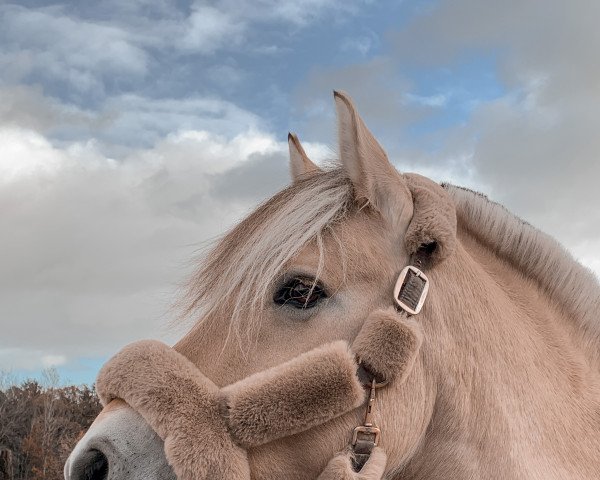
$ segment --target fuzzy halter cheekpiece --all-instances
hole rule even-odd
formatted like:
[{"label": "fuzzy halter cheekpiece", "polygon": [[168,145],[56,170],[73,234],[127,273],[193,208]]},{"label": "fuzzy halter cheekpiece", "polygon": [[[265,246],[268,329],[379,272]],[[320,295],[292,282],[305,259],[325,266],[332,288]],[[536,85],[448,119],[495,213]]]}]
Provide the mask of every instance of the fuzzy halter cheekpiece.
[{"label": "fuzzy halter cheekpiece", "polygon": [[[184,480],[247,480],[251,478],[246,449],[313,428],[357,408],[365,402],[366,393],[357,375],[357,355],[387,380],[403,381],[412,367],[421,343],[420,329],[416,323],[390,309],[372,312],[350,349],[346,341],[338,341],[316,348],[280,365],[257,373],[220,389],[183,355],[161,342],[147,340],[130,344],[106,363],[100,371],[96,386],[103,405],[116,398],[121,398],[140,414],[164,441],[165,455],[178,478]],[[348,451],[339,454],[330,461],[318,480],[376,480],[382,478],[387,458],[381,448],[376,448],[363,468],[357,473],[352,470],[352,454]]]}]

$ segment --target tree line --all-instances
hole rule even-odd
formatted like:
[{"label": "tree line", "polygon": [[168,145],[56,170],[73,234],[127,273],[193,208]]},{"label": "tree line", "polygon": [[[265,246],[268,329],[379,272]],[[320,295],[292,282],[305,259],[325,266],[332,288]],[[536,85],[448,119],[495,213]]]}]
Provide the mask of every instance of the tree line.
[{"label": "tree line", "polygon": [[63,478],[63,466],[70,452],[91,424],[101,409],[100,403],[93,387],[85,386],[57,386],[58,380],[56,373],[46,372],[45,381],[27,380],[15,385],[0,378],[0,480],[59,480]]}]

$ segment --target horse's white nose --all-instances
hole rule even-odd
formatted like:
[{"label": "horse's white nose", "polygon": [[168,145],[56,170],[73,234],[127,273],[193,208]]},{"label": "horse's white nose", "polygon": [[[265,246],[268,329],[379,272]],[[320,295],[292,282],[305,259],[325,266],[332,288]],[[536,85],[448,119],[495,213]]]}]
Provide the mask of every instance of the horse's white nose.
[{"label": "horse's white nose", "polygon": [[115,402],[108,410],[101,413],[70,455],[65,465],[64,472],[65,480],[172,480],[176,478],[164,455],[163,442],[147,424],[142,417],[123,402]]}]

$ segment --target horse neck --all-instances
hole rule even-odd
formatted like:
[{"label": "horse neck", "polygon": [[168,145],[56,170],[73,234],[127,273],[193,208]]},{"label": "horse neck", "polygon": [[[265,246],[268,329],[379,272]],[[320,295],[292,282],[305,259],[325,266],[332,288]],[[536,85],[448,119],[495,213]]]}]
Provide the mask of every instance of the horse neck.
[{"label": "horse neck", "polygon": [[[596,366],[596,370],[600,370],[600,287],[597,277],[588,269],[576,261],[569,252],[550,236],[540,231],[511,213],[502,206],[477,193],[464,188],[444,185],[455,203],[459,231],[464,239],[471,235],[486,248],[471,248],[485,263],[490,256],[494,259],[500,258],[515,269],[507,274],[509,280],[517,276],[526,276],[537,288],[537,296],[545,298],[545,303],[551,303],[557,308],[568,323],[565,327],[575,339],[575,343],[584,350],[591,364]],[[476,241],[466,241],[472,246]]]},{"label": "horse neck", "polygon": [[[549,293],[545,285],[540,284],[539,280],[523,273],[512,263],[497,255],[485,244],[465,230],[459,230],[459,236],[462,249],[463,265],[469,263],[477,279],[485,289],[485,293],[480,290],[472,301],[479,307],[474,312],[484,311],[489,318],[493,318],[512,333],[524,336],[541,348],[548,360],[558,364],[563,364],[566,357],[578,358],[590,373],[600,374],[600,347],[595,334],[591,334],[571,310],[569,305],[565,305]],[[488,330],[481,332],[486,335]]]},{"label": "horse neck", "polygon": [[[579,472],[587,471],[590,458],[595,458],[590,448],[600,448],[600,424],[589,426],[589,418],[596,418],[600,409],[600,383],[597,356],[591,354],[574,325],[560,307],[549,301],[535,282],[521,274],[463,231],[455,255],[431,272],[432,292],[429,311],[423,322],[427,342],[425,358],[431,365],[424,367],[438,372],[436,405],[430,428],[431,438],[439,442],[449,441],[474,447],[470,454],[483,464],[520,471],[520,454],[525,464],[527,458],[538,457],[580,459],[582,463]],[[564,437],[555,438],[558,430],[588,441],[581,451]],[[563,468],[553,460],[546,460],[547,468]],[[494,477],[491,471],[481,475]],[[516,457],[515,448],[520,449]]]}]

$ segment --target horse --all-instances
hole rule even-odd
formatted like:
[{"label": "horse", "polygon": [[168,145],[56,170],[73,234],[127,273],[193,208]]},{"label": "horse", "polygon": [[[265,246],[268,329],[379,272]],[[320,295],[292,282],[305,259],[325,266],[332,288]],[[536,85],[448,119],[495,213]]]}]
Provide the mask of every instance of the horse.
[{"label": "horse", "polygon": [[[198,321],[172,349],[180,356],[173,364],[160,360],[169,356],[152,343],[136,347],[138,358],[156,347],[157,351],[135,380],[120,377],[114,388],[126,382],[135,395],[145,379],[154,376],[183,384],[196,368],[213,387],[184,396],[169,395],[157,413],[174,435],[152,427],[143,407],[169,387],[153,385],[136,408],[117,396],[106,396],[104,409],[70,455],[65,467],[65,479],[169,479],[178,477],[177,465],[200,453],[194,446],[207,443],[201,454],[212,458],[226,450],[236,466],[227,473],[196,471],[184,478],[323,479],[596,479],[600,476],[600,286],[594,274],[579,263],[556,241],[477,192],[396,170],[345,92],[334,92],[340,143],[338,163],[324,170],[310,160],[295,135],[289,134],[291,185],[266,201],[222,238],[192,276],[182,307]],[[333,345],[327,365],[333,365],[375,315],[403,330],[401,340],[377,339],[369,361],[376,365],[406,346],[412,352],[403,357],[402,374],[378,390],[371,422],[381,429],[380,440],[365,465],[358,472],[348,446],[350,433],[363,417],[365,396],[348,402],[343,413],[289,432],[284,428],[255,445],[235,445],[228,430],[211,429],[217,413],[196,429],[188,451],[175,451],[176,429],[184,429],[213,407],[203,401],[235,385],[262,380],[263,397],[279,394],[271,370],[309,356],[329,355],[320,346]],[[393,306],[393,292],[399,273],[419,254],[428,279],[429,292],[420,315],[401,315]],[[306,378],[292,396],[307,394],[324,373]],[[307,415],[329,408],[319,389],[315,404],[302,411]],[[181,420],[177,402],[194,409],[196,401],[203,406]],[[129,356],[112,373],[136,367]],[[252,407],[257,422],[270,412]],[[293,379],[282,377],[287,389]],[[349,388],[343,395],[356,395]]]}]

